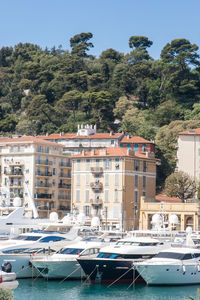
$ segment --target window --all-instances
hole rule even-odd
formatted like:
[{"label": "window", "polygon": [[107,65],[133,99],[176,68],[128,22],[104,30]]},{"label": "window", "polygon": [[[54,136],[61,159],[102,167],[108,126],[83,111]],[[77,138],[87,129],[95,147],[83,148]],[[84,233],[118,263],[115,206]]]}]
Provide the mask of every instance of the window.
[{"label": "window", "polygon": [[116,158],[115,161],[115,169],[118,170],[119,168],[119,158]]},{"label": "window", "polygon": [[56,164],[56,157],[53,157],[53,164]]},{"label": "window", "polygon": [[138,144],[135,144],[135,152],[138,152]]},{"label": "window", "polygon": [[146,176],[143,176],[143,187],[146,187]]},{"label": "window", "polygon": [[120,147],[123,147],[123,144],[121,142]]},{"label": "window", "polygon": [[80,202],[80,190],[76,190],[76,202]]},{"label": "window", "polygon": [[105,174],[105,186],[109,186],[109,174]]},{"label": "window", "polygon": [[76,179],[76,185],[79,186],[80,186],[80,174],[77,174]]},{"label": "window", "polygon": [[145,161],[143,161],[143,172],[146,172],[147,170],[147,162]]},{"label": "window", "polygon": [[100,159],[96,159],[96,167],[99,167]]},{"label": "window", "polygon": [[142,152],[146,152],[146,144],[142,144]]},{"label": "window", "polygon": [[140,161],[138,160],[134,160],[134,170],[139,171],[140,167]]},{"label": "window", "polygon": [[109,202],[109,190],[104,190],[104,202]]},{"label": "window", "polygon": [[135,187],[138,187],[138,175],[135,175]]},{"label": "window", "polygon": [[115,190],[114,197],[114,202],[118,202],[119,198],[118,197],[118,190]]},{"label": "window", "polygon": [[139,191],[135,190],[134,195],[134,200],[137,204],[138,200],[138,192]]},{"label": "window", "polygon": [[[56,168],[53,168],[53,175],[56,175]],[[48,172],[48,167],[47,169],[47,174]]]},{"label": "window", "polygon": [[142,193],[142,197],[143,195],[145,198],[146,194],[146,191],[143,191]]},{"label": "window", "polygon": [[128,142],[127,147],[129,150],[131,147],[131,146]]},{"label": "window", "polygon": [[119,184],[119,174],[115,174],[115,186],[118,186]]},{"label": "window", "polygon": [[88,174],[87,173],[85,177],[86,181],[86,185],[88,186],[90,182],[90,175]]},{"label": "window", "polygon": [[110,169],[110,159],[106,159],[105,161],[104,159],[105,169]]},{"label": "window", "polygon": [[90,216],[90,206],[84,206],[85,216]]},{"label": "window", "polygon": [[82,162],[78,159],[76,162],[76,170],[79,171],[80,171],[80,162]]},{"label": "window", "polygon": [[89,171],[90,169],[90,159],[86,159],[86,171]]},{"label": "window", "polygon": [[114,145],[114,140],[111,140],[111,145]]},{"label": "window", "polygon": [[89,202],[89,190],[85,190],[85,202]]}]

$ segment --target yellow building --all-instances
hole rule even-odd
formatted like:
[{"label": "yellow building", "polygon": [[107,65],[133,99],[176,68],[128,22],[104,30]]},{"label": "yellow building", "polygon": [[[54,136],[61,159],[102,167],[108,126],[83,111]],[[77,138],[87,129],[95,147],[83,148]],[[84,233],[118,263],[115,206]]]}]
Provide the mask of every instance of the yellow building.
[{"label": "yellow building", "polygon": [[47,217],[51,211],[56,211],[61,217],[65,211],[70,212],[71,196],[71,163],[67,156],[63,156],[63,146],[53,142],[46,141],[33,137],[23,137],[19,138],[0,138],[0,156],[1,174],[0,181],[1,193],[0,206],[5,206],[8,204],[12,207],[14,197],[20,197],[27,208],[26,207],[27,214],[31,215],[32,213],[30,197],[38,208],[38,210],[40,217]]},{"label": "yellow building", "polygon": [[[199,218],[200,214],[200,205],[199,201],[187,202],[182,203],[180,199],[173,197],[168,197],[164,195],[158,195],[153,201],[143,197],[141,197],[140,206],[140,212],[139,229],[144,230],[151,229],[153,226],[152,221],[152,217],[156,214],[162,216],[166,227],[170,228],[172,230],[176,229],[177,230],[185,230],[189,225],[194,230],[199,230],[199,226],[200,222]],[[170,223],[170,216],[176,215],[179,221],[175,224]]]},{"label": "yellow building", "polygon": [[83,151],[81,154],[71,157],[72,161],[72,210],[80,213],[84,213],[87,219],[87,223],[90,224],[93,217],[98,216],[103,228],[111,229],[118,228],[129,230],[138,228],[139,224],[139,215],[140,205],[139,200],[142,195],[152,199],[155,199],[156,165],[156,160],[153,153],[145,153],[147,154],[135,153],[134,151],[118,147],[114,148],[110,148],[98,149],[87,152]]}]

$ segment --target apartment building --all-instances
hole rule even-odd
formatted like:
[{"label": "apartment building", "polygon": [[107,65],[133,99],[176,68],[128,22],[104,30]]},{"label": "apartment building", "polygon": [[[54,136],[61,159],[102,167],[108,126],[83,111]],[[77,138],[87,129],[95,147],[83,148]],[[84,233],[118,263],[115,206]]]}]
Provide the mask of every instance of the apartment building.
[{"label": "apartment building", "polygon": [[0,157],[1,175],[0,180],[1,194],[0,201],[2,206],[10,205],[12,207],[14,198],[19,197],[22,199],[22,203],[26,206],[26,212],[30,217],[32,214],[31,199],[33,200],[38,210],[40,217],[47,217],[51,211],[57,211],[60,217],[66,212],[70,212],[71,194],[71,163],[68,157],[63,154],[63,146],[56,143],[36,138],[36,137],[28,137],[12,138],[0,138]]},{"label": "apartment building", "polygon": [[120,142],[120,147],[124,148],[131,149],[136,152],[140,153],[144,153],[148,152],[151,153],[155,153],[155,145],[153,141],[149,141],[143,138],[138,136],[133,136],[127,135],[123,137]]},{"label": "apartment building", "polygon": [[142,195],[152,199],[155,197],[156,171],[156,160],[153,153],[144,153],[146,154],[137,153],[129,149],[118,147],[110,147],[101,149],[94,149],[90,152],[82,151],[82,153],[71,157],[72,161],[72,210],[80,213],[84,213],[87,219],[87,223],[90,224],[93,217],[98,215],[102,227],[108,229],[120,228],[123,230],[137,229],[139,225],[139,216],[140,204],[139,200]]},{"label": "apartment building", "polygon": [[193,129],[179,133],[179,136],[177,146],[177,170],[185,172],[194,178],[198,181],[200,181],[200,128],[196,128],[198,129]]},{"label": "apartment building", "polygon": [[109,133],[97,133],[96,130],[96,125],[78,125],[78,129],[76,133],[71,133],[63,134],[65,133],[46,135],[48,136],[43,136],[37,137],[46,140],[59,143],[59,144],[63,145],[63,150],[65,154],[70,155],[75,155],[82,152],[83,150],[88,151],[92,151],[90,150],[95,149],[109,147],[115,147],[119,146],[120,142],[124,135],[124,133],[113,133],[112,131]]}]

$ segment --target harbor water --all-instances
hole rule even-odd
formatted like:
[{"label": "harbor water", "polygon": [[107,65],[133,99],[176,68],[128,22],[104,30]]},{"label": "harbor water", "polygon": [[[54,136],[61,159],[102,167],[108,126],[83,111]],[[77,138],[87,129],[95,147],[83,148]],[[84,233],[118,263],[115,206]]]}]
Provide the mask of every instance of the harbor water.
[{"label": "harbor water", "polygon": [[13,300],[87,300],[121,299],[126,300],[130,299],[139,300],[185,300],[192,296],[195,300],[198,299],[198,289],[200,289],[200,285],[176,286],[152,286],[148,286],[141,284],[137,284],[133,286],[123,285],[113,285],[109,287],[104,285],[97,284],[93,285],[86,285],[78,281],[57,281],[55,280],[47,281],[41,278],[35,279],[20,279],[18,288],[13,291]]}]

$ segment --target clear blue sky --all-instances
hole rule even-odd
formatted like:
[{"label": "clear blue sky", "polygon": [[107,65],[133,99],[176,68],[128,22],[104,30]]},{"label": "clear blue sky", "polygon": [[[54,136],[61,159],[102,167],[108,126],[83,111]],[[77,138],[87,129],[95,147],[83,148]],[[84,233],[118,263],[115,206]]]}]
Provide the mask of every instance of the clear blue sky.
[{"label": "clear blue sky", "polygon": [[104,50],[111,48],[124,53],[129,53],[128,41],[131,35],[141,35],[146,36],[153,41],[153,45],[149,50],[152,57],[158,59],[161,51],[165,44],[176,38],[185,38],[196,44],[200,47],[200,0],[94,0],[0,0],[0,48],[4,46],[13,46],[20,42],[24,43],[27,42],[37,44],[43,48],[62,45],[63,49],[70,50],[69,41],[71,37],[78,33],[85,32],[93,32],[93,37],[92,41],[95,47],[89,53],[98,56]]}]

